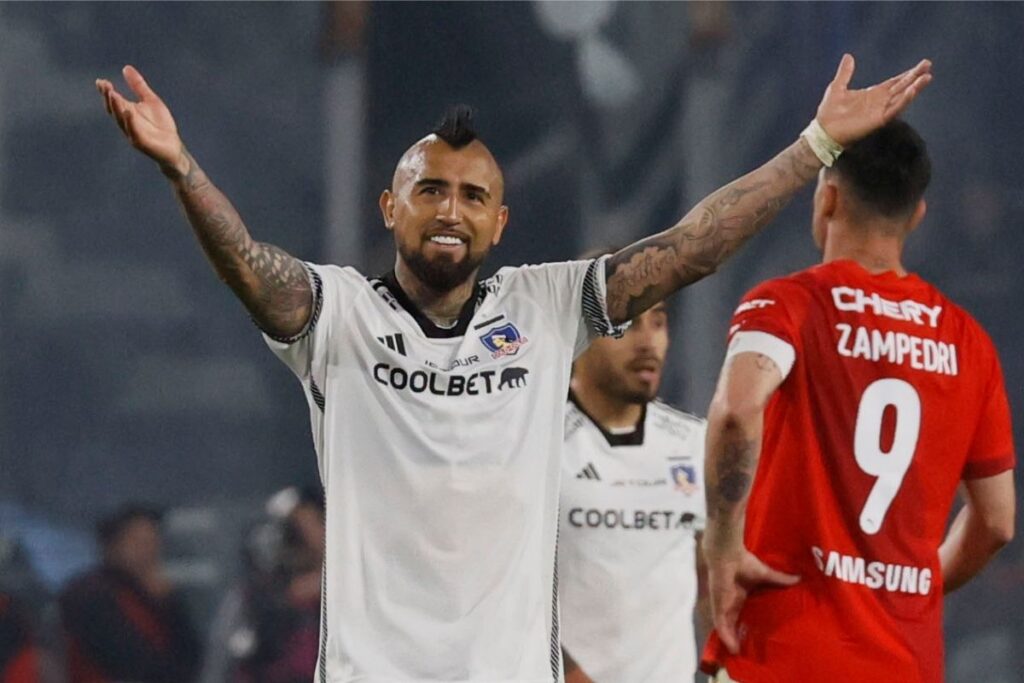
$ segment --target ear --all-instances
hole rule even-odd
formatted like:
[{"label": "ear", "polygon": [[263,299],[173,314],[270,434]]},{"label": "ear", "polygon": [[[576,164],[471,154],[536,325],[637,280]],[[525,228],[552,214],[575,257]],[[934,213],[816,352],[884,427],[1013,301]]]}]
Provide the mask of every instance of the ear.
[{"label": "ear", "polygon": [[499,209],[495,233],[492,238],[492,246],[498,245],[503,235],[503,232],[507,223],[509,215],[508,206],[502,205]]},{"label": "ear", "polygon": [[923,198],[920,199],[911,216],[907,224],[905,235],[911,233],[923,220],[927,211],[927,206],[926,202]]},{"label": "ear", "polygon": [[826,182],[822,190],[820,202],[821,202],[820,208],[822,216],[829,220],[835,214],[839,204],[838,187],[833,181]]},{"label": "ear", "polygon": [[385,226],[388,230],[392,230],[394,226],[394,219],[395,199],[393,193],[388,189],[384,189],[379,198],[379,205],[383,218]]}]

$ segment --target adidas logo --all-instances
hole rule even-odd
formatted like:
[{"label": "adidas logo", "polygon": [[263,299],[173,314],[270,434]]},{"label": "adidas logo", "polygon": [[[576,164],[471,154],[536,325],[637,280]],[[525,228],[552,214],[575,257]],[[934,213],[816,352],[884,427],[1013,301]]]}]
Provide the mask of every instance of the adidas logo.
[{"label": "adidas logo", "polygon": [[601,478],[592,462],[587,464],[576,476],[577,479],[586,479],[600,481]]},{"label": "adidas logo", "polygon": [[382,336],[377,338],[380,343],[403,356],[407,356],[403,338],[401,332],[396,334]]}]

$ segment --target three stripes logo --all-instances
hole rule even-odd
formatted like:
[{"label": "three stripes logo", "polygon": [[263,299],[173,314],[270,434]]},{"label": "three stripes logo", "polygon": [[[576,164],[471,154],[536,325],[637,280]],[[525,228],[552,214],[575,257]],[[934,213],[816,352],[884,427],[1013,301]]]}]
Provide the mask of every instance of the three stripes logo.
[{"label": "three stripes logo", "polygon": [[577,479],[587,479],[589,480],[600,481],[601,479],[593,463],[588,463],[576,476]]},{"label": "three stripes logo", "polygon": [[402,333],[397,333],[392,335],[385,335],[377,338],[380,343],[403,356],[407,356],[407,354]]}]

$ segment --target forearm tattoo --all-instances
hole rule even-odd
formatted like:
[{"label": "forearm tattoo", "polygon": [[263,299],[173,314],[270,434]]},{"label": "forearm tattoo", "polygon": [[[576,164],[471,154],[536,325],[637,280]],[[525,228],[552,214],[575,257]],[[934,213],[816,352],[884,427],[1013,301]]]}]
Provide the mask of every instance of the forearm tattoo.
[{"label": "forearm tattoo", "polygon": [[184,150],[186,172],[169,169],[163,169],[174,185],[177,196],[202,247],[218,275],[242,301],[258,324],[266,331],[279,336],[290,336],[300,331],[308,318],[312,305],[312,293],[306,271],[301,262],[278,247],[253,240],[240,216],[226,196],[216,188],[188,152]]},{"label": "forearm tattoo", "polygon": [[741,537],[747,498],[757,465],[759,441],[747,437],[739,427],[725,428],[721,436],[720,451],[708,473],[705,492],[708,518],[705,542],[711,545],[710,551],[728,548],[742,541]]},{"label": "forearm tattoo", "polygon": [[815,177],[822,165],[802,137],[764,165],[711,194],[689,211],[678,224],[665,231],[642,240],[613,255],[606,263],[608,313],[614,323],[632,319],[673,292],[710,274],[745,242],[776,215],[800,188]]},{"label": "forearm tattoo", "polygon": [[753,476],[756,463],[756,442],[741,436],[737,438],[727,435],[721,454],[715,464],[716,481],[709,494],[713,505],[709,506],[709,511],[729,511],[746,498]]}]

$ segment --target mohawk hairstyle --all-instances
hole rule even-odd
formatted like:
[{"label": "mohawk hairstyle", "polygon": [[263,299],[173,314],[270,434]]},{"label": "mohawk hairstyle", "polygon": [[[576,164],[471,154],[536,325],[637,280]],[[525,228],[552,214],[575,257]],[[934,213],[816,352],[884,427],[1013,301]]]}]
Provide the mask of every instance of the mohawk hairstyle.
[{"label": "mohawk hairstyle", "polygon": [[466,104],[456,104],[448,109],[444,116],[431,132],[443,140],[454,149],[461,149],[478,138],[477,134],[472,125],[472,121],[475,111]]}]

